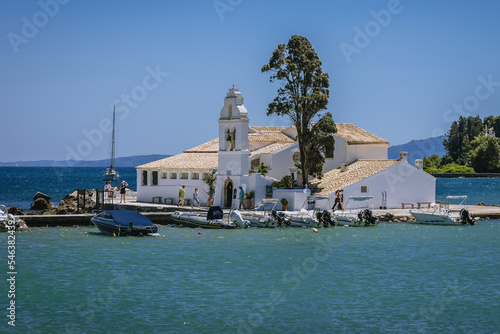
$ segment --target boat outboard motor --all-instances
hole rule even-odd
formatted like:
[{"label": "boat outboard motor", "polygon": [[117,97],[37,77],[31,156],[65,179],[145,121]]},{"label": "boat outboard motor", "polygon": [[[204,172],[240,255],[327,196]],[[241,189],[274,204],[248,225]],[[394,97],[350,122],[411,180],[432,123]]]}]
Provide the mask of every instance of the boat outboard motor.
[{"label": "boat outboard motor", "polygon": [[290,221],[286,218],[285,214],[281,212],[277,212],[279,213],[275,213],[275,217],[277,222],[278,227],[287,226],[291,225],[290,224]]},{"label": "boat outboard motor", "polygon": [[362,210],[358,212],[358,220],[360,221],[364,221],[364,210]]},{"label": "boat outboard motor", "polygon": [[474,219],[470,216],[469,212],[466,208],[462,208],[460,212],[460,222],[464,225],[468,223],[471,225],[474,225],[475,223]]},{"label": "boat outboard motor", "polygon": [[246,228],[250,227],[250,223],[248,220],[244,220],[241,214],[238,210],[234,210],[229,213],[230,220],[238,225],[239,228]]},{"label": "boat outboard motor", "polygon": [[331,213],[327,210],[323,210],[325,211],[319,212],[316,215],[316,216],[319,222],[322,223],[324,227],[328,227],[330,225],[331,227],[335,227],[337,224],[336,220],[332,218],[332,217]]},{"label": "boat outboard motor", "polygon": [[374,225],[376,222],[377,218],[373,216],[373,214],[371,210],[367,209],[365,209],[364,215],[366,223]]}]

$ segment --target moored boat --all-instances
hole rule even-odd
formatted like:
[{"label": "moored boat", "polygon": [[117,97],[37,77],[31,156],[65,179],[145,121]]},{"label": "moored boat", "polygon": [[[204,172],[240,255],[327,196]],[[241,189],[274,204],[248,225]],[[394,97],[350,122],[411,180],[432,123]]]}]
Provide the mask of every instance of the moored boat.
[{"label": "moored boat", "polygon": [[[347,199],[346,205],[346,210],[342,211],[336,210],[334,214],[339,226],[362,227],[377,226],[379,219],[373,213],[372,196],[352,196]],[[367,202],[367,207],[358,208],[351,208],[350,206],[352,202]]]},{"label": "moored boat", "polygon": [[[422,210],[410,210],[410,214],[415,218],[415,224],[440,225],[476,225],[475,220],[471,216],[464,203],[467,198],[466,194],[459,196],[447,196],[444,202],[437,205],[432,212],[426,212]],[[462,207],[458,210],[451,210],[450,205],[452,200],[461,200],[458,206]]]},{"label": "moored boat", "polygon": [[301,210],[297,211],[288,211],[281,213],[278,213],[278,219],[280,214],[284,214],[283,221],[284,224],[291,227],[317,227],[321,226],[326,227],[330,226],[333,227],[337,225],[336,219],[328,212],[327,207],[328,207],[330,198],[326,196],[308,196],[302,206]]},{"label": "moored boat", "polygon": [[241,211],[236,209],[231,211],[229,215],[230,220],[236,224],[241,228],[254,227],[264,228],[268,228],[277,227],[277,223],[274,215],[276,211],[275,212],[275,207],[279,201],[278,199],[271,199],[263,199],[261,203],[254,209]]},{"label": "moored boat", "polygon": [[139,236],[154,235],[158,233],[158,226],[155,224],[148,218],[138,212],[129,210],[107,210],[95,215],[91,220],[91,221],[103,234],[119,236]]},{"label": "moored boat", "polygon": [[103,181],[115,181],[119,179],[119,175],[117,171],[114,169],[115,163],[115,109],[114,107],[113,114],[113,120],[112,141],[112,145],[111,156],[110,165],[103,173]]},{"label": "moored boat", "polygon": [[231,222],[227,222],[222,219],[224,214],[220,206],[211,206],[208,213],[184,212],[175,211],[171,216],[175,223],[181,226],[195,228],[199,227],[203,228],[214,229],[234,229],[239,227]]}]

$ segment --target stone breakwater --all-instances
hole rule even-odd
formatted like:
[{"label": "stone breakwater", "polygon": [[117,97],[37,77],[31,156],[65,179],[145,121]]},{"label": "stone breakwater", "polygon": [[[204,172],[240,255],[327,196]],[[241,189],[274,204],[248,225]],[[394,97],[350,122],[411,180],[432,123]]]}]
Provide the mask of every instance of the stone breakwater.
[{"label": "stone breakwater", "polygon": [[36,193],[31,204],[28,212],[14,206],[8,208],[10,214],[19,216],[30,215],[61,215],[78,212],[81,213],[91,213],[95,208],[96,204],[95,200],[96,196],[96,190],[83,190],[78,195],[78,191],[68,194],[60,201],[58,206],[51,202],[50,203],[51,197],[50,196],[40,192]]}]

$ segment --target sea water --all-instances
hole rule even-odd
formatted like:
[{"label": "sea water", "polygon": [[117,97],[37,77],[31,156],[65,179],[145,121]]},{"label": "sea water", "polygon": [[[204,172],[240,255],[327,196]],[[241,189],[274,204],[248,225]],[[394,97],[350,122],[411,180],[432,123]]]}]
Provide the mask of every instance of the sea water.
[{"label": "sea water", "polygon": [[[59,202],[66,195],[72,193],[78,189],[104,189],[105,182],[102,180],[103,168],[82,167],[0,167],[0,204],[8,206],[16,206],[25,210],[29,209],[34,197],[37,192],[41,192],[51,197],[50,201],[57,206]],[[119,187],[121,181],[124,180],[128,183],[127,189],[137,190],[137,178],[135,168],[117,168],[121,180],[112,182],[112,187]]]},{"label": "sea water", "polygon": [[[37,228],[12,235],[0,233],[4,265],[0,287],[0,303],[4,310],[0,319],[0,332],[35,333],[389,333],[497,333],[500,326],[500,264],[498,260],[500,229],[500,221],[482,221],[476,226],[428,226],[384,223],[372,228],[336,228],[313,230],[300,228],[276,229],[211,230],[160,226],[161,237],[108,237],[101,235],[95,227]],[[102,188],[101,169],[0,168],[0,203],[26,208],[37,190],[46,193],[56,202],[76,188]],[[499,179],[437,179],[436,196],[468,194],[472,203],[499,204]],[[135,168],[120,170],[131,189],[135,189]],[[13,311],[16,327],[9,325]],[[11,269],[7,265],[9,261],[16,261]]]},{"label": "sea water", "polygon": [[[500,221],[483,221],[474,226],[425,226],[401,223],[395,224],[384,223],[372,228],[354,228],[344,227],[314,230],[303,228],[224,230],[209,230],[160,226],[161,237],[109,237],[99,234],[95,227],[34,228],[29,232],[18,232],[15,239],[15,297],[8,297],[9,283],[2,278],[0,298],[4,314],[0,319],[0,332],[31,333],[451,333],[498,333],[500,326],[500,263],[499,259]],[[3,276],[7,279],[7,234],[2,233],[4,263]],[[10,326],[7,307],[13,299],[15,303],[15,328]]]}]

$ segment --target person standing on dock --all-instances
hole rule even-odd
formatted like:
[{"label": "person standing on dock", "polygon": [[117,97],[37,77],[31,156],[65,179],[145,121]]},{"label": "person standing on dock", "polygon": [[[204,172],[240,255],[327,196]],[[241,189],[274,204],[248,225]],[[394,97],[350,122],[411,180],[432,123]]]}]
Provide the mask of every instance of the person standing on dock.
[{"label": "person standing on dock", "polygon": [[244,192],[241,186],[238,188],[240,189],[239,194],[239,207],[240,211],[243,205],[243,209],[246,209],[244,203]]},{"label": "person standing on dock", "polygon": [[126,202],[125,200],[126,190],[126,186],[128,186],[129,185],[125,182],[127,181],[122,181],[120,187],[120,195],[121,193],[120,203],[124,203]]},{"label": "person standing on dock", "polygon": [[199,209],[200,207],[200,203],[198,199],[198,188],[195,188],[194,192],[193,193],[193,197],[191,205],[191,207],[192,209],[195,202],[196,202],[198,206]]},{"label": "person standing on dock", "polygon": [[107,181],[105,187],[105,189],[108,193],[108,198],[112,198],[113,196],[113,192],[111,184],[111,181]]},{"label": "person standing on dock", "polygon": [[183,208],[184,206],[185,188],[185,185],[182,185],[180,189],[179,190],[179,200],[177,206],[181,205]]}]

